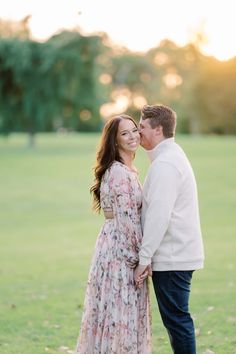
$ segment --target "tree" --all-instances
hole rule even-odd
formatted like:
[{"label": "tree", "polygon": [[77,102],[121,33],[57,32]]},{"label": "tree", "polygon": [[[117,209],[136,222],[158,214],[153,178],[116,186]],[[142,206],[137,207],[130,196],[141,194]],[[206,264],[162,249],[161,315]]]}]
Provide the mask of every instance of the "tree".
[{"label": "tree", "polygon": [[236,103],[235,99],[236,95],[236,89],[235,85],[236,77],[236,57],[226,62],[221,62],[212,58],[202,66],[200,75],[196,81],[192,93],[195,98],[194,109],[195,113],[198,117],[199,122],[201,126],[201,132],[205,133],[228,134],[236,134]]},{"label": "tree", "polygon": [[43,129],[45,125],[44,104],[42,72],[43,51],[44,45],[39,43],[28,40],[14,39],[2,39],[0,42],[0,73],[1,77],[0,84],[0,107],[2,120],[1,129],[6,134],[12,131],[27,131],[30,136],[30,144],[33,144],[33,137],[36,132]]},{"label": "tree", "polygon": [[54,116],[58,117],[57,124],[75,130],[98,130],[100,123],[99,109],[100,103],[98,92],[96,72],[96,57],[100,54],[102,45],[101,38],[97,36],[83,37],[77,32],[64,32],[51,38],[47,43],[47,55],[46,53],[43,69],[46,74],[46,79],[48,95],[53,92],[55,98],[54,103]]},{"label": "tree", "polygon": [[42,43],[14,38],[0,39],[0,97],[1,131],[7,134],[12,131],[29,131],[31,144],[33,142],[32,138],[37,131],[50,131],[61,126],[71,130],[98,130],[101,124],[99,110],[101,103],[99,91],[98,73],[96,59],[101,51],[102,45],[101,38],[97,36],[85,37],[76,32],[65,32],[53,37],[47,43]]}]

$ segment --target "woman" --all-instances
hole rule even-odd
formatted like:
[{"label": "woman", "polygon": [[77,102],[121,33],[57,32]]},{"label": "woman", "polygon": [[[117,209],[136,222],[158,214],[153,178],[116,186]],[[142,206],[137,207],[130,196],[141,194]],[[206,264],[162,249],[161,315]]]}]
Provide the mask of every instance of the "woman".
[{"label": "woman", "polygon": [[85,300],[83,317],[76,352],[80,354],[151,354],[150,313],[150,306],[147,279],[143,282],[142,287],[135,286],[134,277],[134,269],[138,262],[138,252],[142,237],[140,215],[141,210],[142,192],[138,179],[137,172],[132,163],[139,144],[140,138],[137,125],[131,117],[126,115],[120,115],[109,120],[104,128],[97,156],[97,164],[95,168],[95,183],[91,189],[94,200],[94,209],[97,211],[104,210],[105,221],[97,240],[89,276]]}]

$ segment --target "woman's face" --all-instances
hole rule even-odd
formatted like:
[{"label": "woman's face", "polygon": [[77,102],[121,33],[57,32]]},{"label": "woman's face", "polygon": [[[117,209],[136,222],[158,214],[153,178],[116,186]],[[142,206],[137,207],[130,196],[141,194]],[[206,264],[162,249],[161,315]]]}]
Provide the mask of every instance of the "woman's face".
[{"label": "woman's face", "polygon": [[140,143],[140,137],[138,129],[132,121],[127,119],[127,120],[124,119],[120,121],[118,129],[117,138],[118,149],[121,151],[130,152],[135,152],[137,149]]}]

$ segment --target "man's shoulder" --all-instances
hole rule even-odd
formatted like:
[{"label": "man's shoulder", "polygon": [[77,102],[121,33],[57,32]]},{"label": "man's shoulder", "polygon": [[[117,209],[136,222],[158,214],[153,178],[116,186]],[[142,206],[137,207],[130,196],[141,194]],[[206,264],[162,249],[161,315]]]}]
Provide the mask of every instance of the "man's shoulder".
[{"label": "man's shoulder", "polygon": [[165,177],[163,176],[174,175],[178,175],[180,171],[179,170],[178,165],[171,160],[173,159],[169,159],[168,156],[158,156],[152,163],[149,168],[147,175],[147,178],[150,180],[157,179],[155,178],[160,178],[161,175],[162,177],[163,178]]},{"label": "man's shoulder", "polygon": [[173,149],[168,149],[168,150],[161,152],[153,161],[151,165],[152,168],[156,168],[158,166],[163,165],[163,166],[167,165],[171,165],[176,166],[176,161],[178,161],[181,157],[181,153]]},{"label": "man's shoulder", "polygon": [[181,146],[176,143],[174,145],[162,152],[160,154],[157,158],[157,162],[164,162],[172,164],[175,166],[177,166],[182,162],[188,161],[188,159],[184,151],[181,147]]},{"label": "man's shoulder", "polygon": [[159,173],[157,172],[161,170],[165,170],[169,173],[173,172],[174,173],[178,172],[178,174],[182,175],[186,169],[187,168],[189,168],[190,163],[188,159],[182,149],[181,148],[179,149],[170,149],[161,153],[152,163],[149,169],[149,176],[154,175]]}]

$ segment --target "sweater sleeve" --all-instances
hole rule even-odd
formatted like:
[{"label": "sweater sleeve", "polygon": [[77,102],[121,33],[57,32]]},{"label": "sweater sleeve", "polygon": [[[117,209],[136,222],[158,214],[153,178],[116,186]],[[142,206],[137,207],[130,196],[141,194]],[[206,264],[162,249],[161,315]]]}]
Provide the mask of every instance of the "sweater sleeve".
[{"label": "sweater sleeve", "polygon": [[112,166],[111,177],[111,182],[110,186],[113,197],[113,210],[114,216],[119,234],[119,238],[120,246],[124,258],[128,261],[134,262],[138,262],[139,241],[138,232],[138,226],[140,226],[140,216],[138,212],[137,205],[137,200],[135,194],[135,189],[132,182],[130,175],[126,168],[121,165],[116,165]]},{"label": "sweater sleeve", "polygon": [[158,165],[154,165],[150,171],[148,178],[148,182],[147,189],[144,196],[147,207],[145,214],[143,217],[143,239],[139,254],[140,262],[141,265],[147,265],[151,263],[151,258],[157,250],[168,228],[169,223],[178,192],[178,188],[180,177],[180,173],[174,166],[167,162],[158,161]]}]

